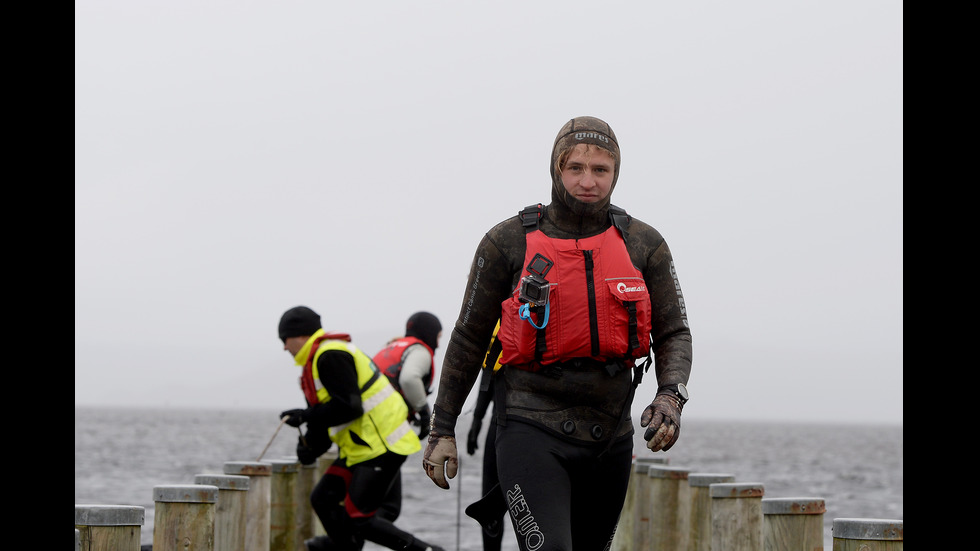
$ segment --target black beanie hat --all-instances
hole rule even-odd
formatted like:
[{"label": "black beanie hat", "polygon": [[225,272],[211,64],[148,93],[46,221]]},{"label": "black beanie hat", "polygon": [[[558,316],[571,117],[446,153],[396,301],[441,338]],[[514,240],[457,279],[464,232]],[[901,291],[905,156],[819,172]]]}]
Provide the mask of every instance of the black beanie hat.
[{"label": "black beanie hat", "polygon": [[320,316],[310,308],[303,306],[297,306],[286,311],[281,318],[278,328],[279,338],[284,342],[288,337],[305,336],[311,336],[321,328]]},{"label": "black beanie hat", "polygon": [[416,337],[421,340],[435,351],[438,345],[438,335],[442,328],[441,324],[436,316],[428,312],[417,312],[408,319],[405,332],[406,336]]}]

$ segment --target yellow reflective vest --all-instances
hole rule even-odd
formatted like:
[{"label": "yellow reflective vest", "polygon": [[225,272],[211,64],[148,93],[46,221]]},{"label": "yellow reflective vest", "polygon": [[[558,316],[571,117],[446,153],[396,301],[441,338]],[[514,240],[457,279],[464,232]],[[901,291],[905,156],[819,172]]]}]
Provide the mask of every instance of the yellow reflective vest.
[{"label": "yellow reflective vest", "polygon": [[[348,467],[377,457],[388,451],[407,456],[421,450],[420,441],[407,420],[408,408],[403,399],[369,357],[352,343],[344,340],[324,339],[322,328],[310,338],[295,357],[296,363],[301,366],[306,366],[309,359],[318,403],[327,403],[332,399],[320,379],[317,365],[320,355],[328,350],[343,350],[353,355],[364,414],[353,421],[329,428],[329,434],[332,441],[338,445],[340,458],[346,458]],[[314,344],[318,345],[313,352]]]}]

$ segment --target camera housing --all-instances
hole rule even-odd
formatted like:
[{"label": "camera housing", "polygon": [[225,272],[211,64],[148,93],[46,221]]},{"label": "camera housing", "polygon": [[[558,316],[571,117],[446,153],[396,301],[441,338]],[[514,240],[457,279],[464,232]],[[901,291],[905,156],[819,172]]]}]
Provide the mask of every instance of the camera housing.
[{"label": "camera housing", "polygon": [[537,252],[527,266],[529,274],[523,277],[520,282],[519,293],[519,300],[534,306],[545,306],[548,302],[550,291],[550,284],[545,278],[545,276],[554,264],[551,260]]}]

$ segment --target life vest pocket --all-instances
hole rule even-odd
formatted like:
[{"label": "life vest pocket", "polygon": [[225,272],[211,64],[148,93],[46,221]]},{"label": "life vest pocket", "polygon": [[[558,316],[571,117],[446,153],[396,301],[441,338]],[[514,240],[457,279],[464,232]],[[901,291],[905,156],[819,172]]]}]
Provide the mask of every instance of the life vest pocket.
[{"label": "life vest pocket", "polygon": [[649,336],[651,329],[651,301],[645,282],[639,277],[607,278],[609,312],[626,310],[626,315],[609,315],[610,334],[614,340],[612,347],[616,353],[624,356],[637,358],[646,356],[649,349]]}]

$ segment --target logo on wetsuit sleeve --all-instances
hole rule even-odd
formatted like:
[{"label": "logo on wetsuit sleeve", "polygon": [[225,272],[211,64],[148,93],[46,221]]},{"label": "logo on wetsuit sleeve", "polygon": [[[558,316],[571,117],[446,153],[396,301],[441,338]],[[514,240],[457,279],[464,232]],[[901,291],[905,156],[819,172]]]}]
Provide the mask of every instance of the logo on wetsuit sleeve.
[{"label": "logo on wetsuit sleeve", "polygon": [[519,536],[524,538],[526,548],[530,551],[536,550],[543,546],[545,537],[536,523],[519,485],[515,483],[514,487],[506,492],[510,514],[514,520],[516,527],[516,531]]}]

